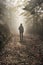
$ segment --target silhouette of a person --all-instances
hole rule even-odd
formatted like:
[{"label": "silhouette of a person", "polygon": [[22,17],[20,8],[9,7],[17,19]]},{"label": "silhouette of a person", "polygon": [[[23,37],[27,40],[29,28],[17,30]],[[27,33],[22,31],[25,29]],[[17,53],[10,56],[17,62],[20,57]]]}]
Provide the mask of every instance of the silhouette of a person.
[{"label": "silhouette of a person", "polygon": [[23,35],[24,29],[22,24],[21,23],[19,27],[20,37],[20,41],[23,41]]}]

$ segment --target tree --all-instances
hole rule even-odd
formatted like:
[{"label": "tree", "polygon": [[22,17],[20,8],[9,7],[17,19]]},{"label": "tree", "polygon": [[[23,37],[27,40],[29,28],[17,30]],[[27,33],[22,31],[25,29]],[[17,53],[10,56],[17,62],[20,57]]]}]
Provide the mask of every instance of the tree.
[{"label": "tree", "polygon": [[27,11],[28,11],[32,14],[30,15],[33,15],[33,28],[32,28],[34,33],[38,34],[42,36],[43,34],[42,32],[43,30],[42,22],[43,18],[43,13],[42,15],[43,11],[42,13],[43,5],[42,7],[43,3],[43,0],[31,0],[28,5],[23,9]]},{"label": "tree", "polygon": [[[10,30],[9,27],[5,21],[5,18],[7,20],[5,13],[6,13],[6,5],[2,2],[5,2],[5,0],[4,1],[2,0],[0,2],[1,2],[0,5],[0,52],[1,50],[5,45],[7,43],[11,33],[10,34]],[[2,22],[2,23],[1,24],[1,22]]]}]

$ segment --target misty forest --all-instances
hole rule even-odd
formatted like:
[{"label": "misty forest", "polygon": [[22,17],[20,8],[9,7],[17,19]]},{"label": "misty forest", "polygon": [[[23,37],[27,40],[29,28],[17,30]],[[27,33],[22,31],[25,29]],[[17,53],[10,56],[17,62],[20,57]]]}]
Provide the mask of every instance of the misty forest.
[{"label": "misty forest", "polygon": [[[43,0],[0,0],[0,65],[43,65]],[[22,23],[22,24],[24,28],[23,40],[21,42],[20,38],[19,27],[21,23]]]}]

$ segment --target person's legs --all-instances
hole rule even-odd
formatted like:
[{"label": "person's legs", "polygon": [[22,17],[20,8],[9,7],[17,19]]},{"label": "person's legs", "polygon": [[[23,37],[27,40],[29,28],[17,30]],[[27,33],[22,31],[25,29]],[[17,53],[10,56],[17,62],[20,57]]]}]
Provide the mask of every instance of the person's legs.
[{"label": "person's legs", "polygon": [[21,32],[20,34],[20,42],[21,40]]},{"label": "person's legs", "polygon": [[20,33],[20,41],[23,41],[23,33]]},{"label": "person's legs", "polygon": [[23,40],[23,32],[22,34],[22,42]]}]

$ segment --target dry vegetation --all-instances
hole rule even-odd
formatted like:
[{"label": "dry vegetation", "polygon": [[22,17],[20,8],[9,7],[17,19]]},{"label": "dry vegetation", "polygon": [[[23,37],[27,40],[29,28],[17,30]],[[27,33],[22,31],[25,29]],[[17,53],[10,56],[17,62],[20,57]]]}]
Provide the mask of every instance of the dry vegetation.
[{"label": "dry vegetation", "polygon": [[43,41],[40,40],[38,36],[29,35],[28,37],[24,37],[24,41],[22,42],[19,41],[19,36],[13,35],[6,45],[4,46],[4,50],[3,48],[1,53],[0,51],[0,65],[43,65],[43,60],[42,62],[43,58]]}]

